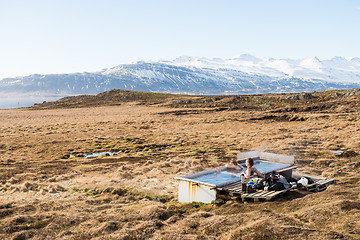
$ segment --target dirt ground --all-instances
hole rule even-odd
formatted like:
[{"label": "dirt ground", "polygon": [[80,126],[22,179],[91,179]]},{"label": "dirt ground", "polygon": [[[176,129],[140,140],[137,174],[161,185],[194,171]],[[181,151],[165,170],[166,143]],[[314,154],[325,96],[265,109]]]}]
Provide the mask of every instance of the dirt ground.
[{"label": "dirt ground", "polygon": [[[185,101],[186,105],[167,104],[163,101],[146,105],[137,101],[123,102],[119,105],[75,108],[0,110],[0,239],[360,239],[360,156],[360,95],[330,101],[330,107],[314,108],[314,99],[308,107],[303,101],[302,111],[295,109],[285,115],[285,107],[273,109],[225,108],[217,106],[189,106],[192,102]],[[257,150],[295,156],[295,164],[299,166],[298,171],[337,180],[337,184],[329,186],[325,191],[314,193],[295,191],[288,192],[282,197],[269,202],[243,202],[235,197],[225,202],[208,204],[194,203],[178,203],[177,198],[177,182],[174,178],[221,166],[235,158],[238,152]],[[84,158],[89,154],[104,152],[117,153],[113,155],[105,154],[96,157]],[[185,103],[181,99],[175,103]]]}]

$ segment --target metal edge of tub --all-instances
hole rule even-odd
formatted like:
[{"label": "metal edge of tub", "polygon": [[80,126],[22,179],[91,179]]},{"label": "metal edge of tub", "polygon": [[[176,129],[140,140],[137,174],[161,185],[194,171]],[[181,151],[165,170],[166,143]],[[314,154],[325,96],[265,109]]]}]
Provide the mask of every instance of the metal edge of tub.
[{"label": "metal edge of tub", "polygon": [[279,154],[264,152],[258,151],[254,150],[256,151],[251,151],[239,153],[237,155],[237,161],[243,161],[248,158],[260,159],[268,161],[273,162],[283,163],[293,165],[295,162],[294,156]]},{"label": "metal edge of tub", "polygon": [[[174,177],[174,179],[179,180],[181,180],[191,182],[198,184],[200,184],[210,186],[214,188],[216,188],[233,183],[238,181],[241,179],[238,179],[220,184],[217,184],[219,185],[203,182],[192,179],[194,178],[212,173],[213,173],[217,170],[213,169],[209,169],[211,170],[208,170],[193,174],[181,177]],[[222,171],[228,168],[226,167],[225,166],[220,168],[221,172]]]}]

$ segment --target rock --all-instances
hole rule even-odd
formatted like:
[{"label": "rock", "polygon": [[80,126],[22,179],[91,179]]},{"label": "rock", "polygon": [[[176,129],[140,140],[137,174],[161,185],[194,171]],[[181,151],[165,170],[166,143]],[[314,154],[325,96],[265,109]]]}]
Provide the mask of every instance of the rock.
[{"label": "rock", "polygon": [[98,233],[103,234],[107,234],[111,233],[119,229],[118,223],[114,222],[105,222],[101,224],[100,224],[99,228],[95,231]]},{"label": "rock", "polygon": [[38,187],[38,185],[34,183],[26,182],[25,182],[23,186],[25,189],[35,191]]},{"label": "rock", "polygon": [[128,180],[133,179],[133,177],[130,173],[126,172],[122,173],[121,174],[120,172],[119,177],[125,179],[130,179]]},{"label": "rock", "polygon": [[330,162],[329,167],[336,167],[338,165],[335,163],[331,163]]},{"label": "rock", "polygon": [[344,95],[345,94],[338,92],[336,92],[334,93],[335,97],[343,97]]},{"label": "rock", "polygon": [[124,171],[125,170],[129,170],[129,168],[123,165],[120,167],[119,166],[119,170]]},{"label": "rock", "polygon": [[228,195],[222,195],[218,194],[217,197],[219,199],[225,200],[226,201],[231,199],[232,198]]},{"label": "rock", "polygon": [[51,188],[49,192],[50,193],[54,193],[52,194],[57,193],[59,192],[55,189],[55,188]]},{"label": "rock", "polygon": [[115,189],[111,191],[111,194],[114,194],[115,196],[115,194],[120,196],[124,196],[125,195],[127,191],[123,189]]},{"label": "rock", "polygon": [[57,178],[55,176],[50,178],[47,180],[50,182],[56,182],[57,180]]},{"label": "rock", "polygon": [[289,121],[305,121],[305,118],[304,117],[300,117],[296,115],[292,115],[294,116],[289,117]]},{"label": "rock", "polygon": [[44,195],[49,191],[46,189],[40,189],[39,193],[43,195]]},{"label": "rock", "polygon": [[15,188],[11,191],[12,193],[19,192],[21,190],[17,187]]},{"label": "rock", "polygon": [[350,150],[342,152],[339,156],[341,157],[348,158],[355,157],[359,155],[360,155],[360,154],[352,150]]},{"label": "rock", "polygon": [[66,189],[63,187],[59,185],[56,186],[56,191],[59,191],[64,192]]},{"label": "rock", "polygon": [[218,206],[220,206],[226,203],[226,201],[220,198],[217,199],[211,202],[214,204]]},{"label": "rock", "polygon": [[151,220],[165,220],[169,218],[174,214],[173,211],[170,211],[166,210],[166,208],[162,206],[150,206],[152,205],[145,207],[138,211],[138,215],[142,217],[142,219]]},{"label": "rock", "polygon": [[13,177],[11,178],[7,181],[7,182],[11,184],[15,184],[20,182],[20,180]]},{"label": "rock", "polygon": [[306,93],[302,94],[298,94],[294,96],[291,97],[291,99],[296,100],[306,100],[314,98],[314,96],[310,93]]},{"label": "rock", "polygon": [[189,228],[194,229],[198,228],[200,225],[199,220],[197,219],[189,219],[189,220],[185,222],[185,226]]}]

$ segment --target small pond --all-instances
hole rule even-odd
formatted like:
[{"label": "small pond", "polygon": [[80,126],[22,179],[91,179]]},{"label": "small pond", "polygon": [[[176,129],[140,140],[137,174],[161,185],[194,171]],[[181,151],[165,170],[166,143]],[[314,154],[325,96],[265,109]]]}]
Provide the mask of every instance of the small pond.
[{"label": "small pond", "polygon": [[[112,152],[106,151],[104,152],[95,153],[89,154],[84,154],[83,158],[88,159],[86,158],[98,157],[102,156],[106,154],[109,154],[107,155],[111,156],[121,153],[121,151],[116,152]],[[73,157],[75,157],[75,155],[70,154],[70,158]]]},{"label": "small pond", "polygon": [[340,154],[344,152],[343,150],[331,150],[329,151],[337,154]]}]

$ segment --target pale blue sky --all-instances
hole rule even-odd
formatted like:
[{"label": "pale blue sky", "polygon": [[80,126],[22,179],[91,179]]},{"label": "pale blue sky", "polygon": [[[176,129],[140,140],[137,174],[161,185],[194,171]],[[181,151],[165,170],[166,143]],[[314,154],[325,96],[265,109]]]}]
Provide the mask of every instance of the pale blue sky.
[{"label": "pale blue sky", "polygon": [[0,78],[26,75],[34,73],[65,73],[89,71],[97,71],[107,67],[144,60],[172,59],[184,55],[213,58],[214,57],[229,58],[245,53],[276,58],[301,58],[318,56],[321,60],[338,56],[351,57],[360,55],[360,1],[346,0],[273,0],[220,0],[132,0],[126,1],[116,0],[0,0]]}]

